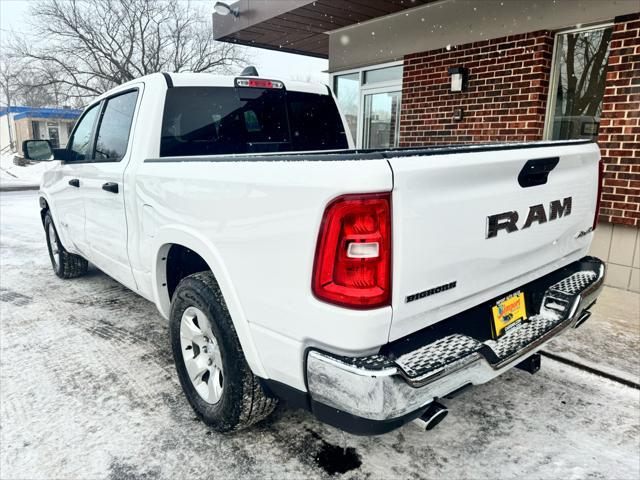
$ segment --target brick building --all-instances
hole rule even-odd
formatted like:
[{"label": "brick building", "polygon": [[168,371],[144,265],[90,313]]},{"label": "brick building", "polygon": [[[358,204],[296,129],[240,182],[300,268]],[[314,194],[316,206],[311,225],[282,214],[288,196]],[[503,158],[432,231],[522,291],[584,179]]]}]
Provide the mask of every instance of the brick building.
[{"label": "brick building", "polygon": [[[640,5],[637,0],[541,0],[534,2],[495,0],[433,0],[271,1],[268,8],[259,0],[229,2],[238,15],[213,15],[214,36],[220,40],[328,58],[332,85],[358,148],[426,146],[430,145],[591,138],[599,143],[605,167],[598,226],[591,251],[609,263],[608,284],[640,292]],[[462,89],[453,83],[462,79]]]}]

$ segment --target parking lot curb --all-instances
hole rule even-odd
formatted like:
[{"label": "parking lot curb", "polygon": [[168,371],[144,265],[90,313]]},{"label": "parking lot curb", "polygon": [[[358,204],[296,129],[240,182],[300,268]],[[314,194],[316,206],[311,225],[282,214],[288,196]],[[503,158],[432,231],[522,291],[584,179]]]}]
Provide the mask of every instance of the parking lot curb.
[{"label": "parking lot curb", "polygon": [[24,191],[28,191],[39,190],[39,185],[21,185],[17,186],[0,186],[0,192],[5,192]]},{"label": "parking lot curb", "polygon": [[543,356],[578,369],[610,380],[635,389],[640,390],[640,384],[632,380],[604,371],[557,354],[540,350],[539,354]]}]

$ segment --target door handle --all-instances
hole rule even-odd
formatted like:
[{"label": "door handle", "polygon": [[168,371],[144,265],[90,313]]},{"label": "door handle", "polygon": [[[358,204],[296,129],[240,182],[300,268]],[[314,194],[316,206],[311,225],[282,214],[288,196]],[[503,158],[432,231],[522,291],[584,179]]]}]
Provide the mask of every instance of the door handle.
[{"label": "door handle", "polygon": [[113,182],[107,182],[102,185],[102,189],[116,194],[119,192],[118,185],[117,183]]},{"label": "door handle", "polygon": [[69,180],[68,184],[74,187],[78,188],[80,187],[80,183],[79,179],[74,178],[74,179]]}]

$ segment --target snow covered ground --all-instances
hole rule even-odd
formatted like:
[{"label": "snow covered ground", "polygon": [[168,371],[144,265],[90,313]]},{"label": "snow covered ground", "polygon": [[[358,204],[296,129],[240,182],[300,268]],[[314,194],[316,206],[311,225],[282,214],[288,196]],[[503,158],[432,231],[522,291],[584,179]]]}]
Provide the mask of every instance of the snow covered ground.
[{"label": "snow covered ground", "polygon": [[[544,357],[541,371],[534,375],[516,370],[445,402],[450,410],[449,417],[428,435],[412,424],[379,437],[354,437],[317,422],[309,413],[280,408],[274,417],[250,430],[232,435],[217,435],[196,419],[182,394],[172,362],[166,323],[151,305],[95,269],[82,279],[63,281],[53,275],[46,252],[35,192],[0,193],[0,477],[13,479],[54,478],[257,478],[484,478],[553,478],[572,479],[595,478],[637,479],[640,475],[640,391]],[[632,329],[618,350],[607,349],[609,363],[627,357],[638,346],[636,297],[629,297],[627,314]],[[599,302],[589,323],[606,325],[608,312],[605,302]],[[566,333],[580,343],[581,330]]]},{"label": "snow covered ground", "polygon": [[18,166],[13,163],[14,153],[7,153],[0,155],[0,188],[6,187],[29,186],[35,186],[40,185],[43,172],[52,167],[52,162],[40,162],[25,166]]}]

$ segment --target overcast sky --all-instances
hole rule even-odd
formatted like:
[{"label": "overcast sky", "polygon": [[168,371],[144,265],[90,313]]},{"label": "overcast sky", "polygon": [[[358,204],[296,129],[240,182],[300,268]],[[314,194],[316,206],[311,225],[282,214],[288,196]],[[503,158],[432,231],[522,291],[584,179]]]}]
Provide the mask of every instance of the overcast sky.
[{"label": "overcast sky", "polygon": [[[276,79],[293,79],[306,81],[308,77],[312,81],[328,84],[328,75],[322,72],[328,68],[326,60],[263,49],[249,48],[253,58],[253,63],[256,67],[260,75]],[[0,46],[11,30],[24,31],[25,27],[24,21],[28,11],[28,7],[32,0],[0,0]],[[191,0],[193,4],[202,4],[204,9],[212,11],[214,0]]]}]

